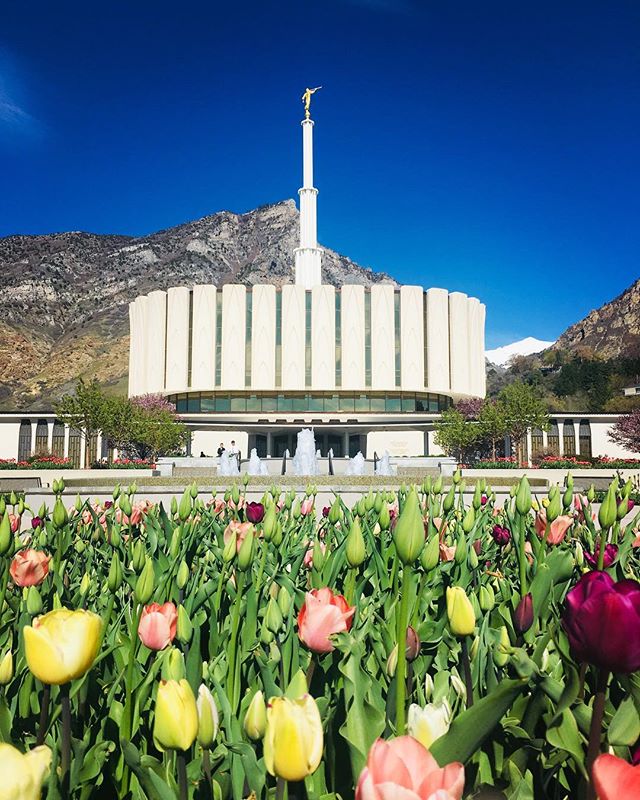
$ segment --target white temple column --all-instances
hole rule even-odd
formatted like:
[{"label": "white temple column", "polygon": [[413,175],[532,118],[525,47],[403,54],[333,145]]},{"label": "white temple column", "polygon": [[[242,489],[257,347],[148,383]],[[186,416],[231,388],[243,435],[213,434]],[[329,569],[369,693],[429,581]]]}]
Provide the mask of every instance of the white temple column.
[{"label": "white temple column", "polygon": [[295,251],[295,283],[308,289],[321,284],[321,261],[322,251],[317,245],[317,197],[318,191],[313,185],[313,120],[306,119],[301,122],[303,133],[303,187],[299,190],[300,204],[300,246]]}]

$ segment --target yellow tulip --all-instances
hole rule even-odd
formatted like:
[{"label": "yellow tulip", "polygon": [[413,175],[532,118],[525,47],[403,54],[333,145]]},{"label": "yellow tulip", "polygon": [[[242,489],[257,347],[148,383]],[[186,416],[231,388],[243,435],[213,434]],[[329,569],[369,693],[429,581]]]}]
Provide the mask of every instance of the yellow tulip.
[{"label": "yellow tulip", "polygon": [[0,800],[39,800],[41,793],[41,786],[49,771],[51,760],[51,749],[46,746],[39,746],[25,754],[8,744],[0,743]]},{"label": "yellow tulip", "polygon": [[266,728],[266,705],[264,699],[264,695],[260,689],[254,695],[247,710],[244,720],[244,730],[251,739],[258,740],[264,736]]},{"label": "yellow tulip", "polygon": [[271,698],[267,711],[267,724],[264,742],[264,759],[269,774],[291,781],[301,781],[316,770],[321,760],[323,749],[323,735],[321,719],[315,700],[309,694],[294,700],[284,697]]},{"label": "yellow tulip", "polygon": [[5,685],[9,683],[13,676],[14,673],[13,656],[10,648],[7,651],[0,661],[0,685]]},{"label": "yellow tulip", "polygon": [[453,634],[460,637],[464,637],[473,633],[475,626],[475,615],[473,607],[464,591],[461,587],[449,587],[446,591],[446,603],[450,629]]},{"label": "yellow tulip", "polygon": [[161,681],[158,690],[156,702],[153,735],[157,749],[166,750],[170,749],[181,750],[187,750],[194,742],[198,733],[198,714],[196,700],[189,684],[185,679]]},{"label": "yellow tulip", "polygon": [[83,676],[91,667],[98,653],[102,631],[102,620],[97,614],[83,610],[72,611],[63,607],[34,619],[32,626],[24,626],[25,655],[29,668],[36,678],[46,684],[61,685]]},{"label": "yellow tulip", "polygon": [[408,715],[408,731],[410,735],[422,744],[425,748],[429,749],[435,740],[446,734],[450,726],[451,710],[446,699],[436,703],[429,703],[423,708],[415,704],[410,704]]}]

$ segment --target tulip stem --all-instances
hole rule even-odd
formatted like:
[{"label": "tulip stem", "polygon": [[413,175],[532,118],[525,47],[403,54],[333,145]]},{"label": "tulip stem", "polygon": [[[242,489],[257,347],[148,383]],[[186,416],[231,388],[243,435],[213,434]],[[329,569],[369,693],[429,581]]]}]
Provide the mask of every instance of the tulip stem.
[{"label": "tulip stem", "polygon": [[178,751],[176,755],[177,770],[179,794],[180,800],[187,800],[188,796],[187,776],[186,767],[186,759],[183,751]]},{"label": "tulip stem", "polygon": [[523,516],[518,516],[519,542],[518,552],[519,558],[519,568],[520,594],[521,598],[527,594],[526,573],[525,533],[525,522]]},{"label": "tulip stem", "polygon": [[265,568],[266,559],[267,551],[267,543],[262,541],[262,549],[258,573],[255,586],[256,596],[259,600],[262,585],[262,581]]},{"label": "tulip stem", "polygon": [[64,795],[65,787],[68,787],[68,773],[70,765],[71,745],[71,725],[70,698],[69,694],[70,684],[67,683],[61,686],[62,731],[61,742],[61,759],[60,763],[61,779]]},{"label": "tulip stem", "polygon": [[39,727],[36,741],[36,745],[39,746],[44,744],[48,724],[51,689],[50,684],[44,684],[44,688],[41,703],[39,723]]},{"label": "tulip stem", "polygon": [[601,532],[599,544],[597,565],[597,569],[601,572],[604,568],[604,560],[605,554],[606,542],[608,535],[608,528],[603,528]]},{"label": "tulip stem", "polygon": [[237,590],[232,612],[231,630],[230,635],[228,655],[227,694],[230,703],[235,713],[240,696],[240,689],[238,677],[239,667],[237,663],[238,640],[240,616],[240,612],[245,581],[245,573],[241,571],[237,573]]},{"label": "tulip stem", "polygon": [[401,596],[397,629],[397,641],[398,653],[396,671],[396,735],[400,736],[404,734],[406,713],[406,668],[407,664],[406,657],[406,639],[408,620],[408,605],[411,576],[411,566],[404,564],[403,569]]},{"label": "tulip stem", "polygon": [[473,686],[471,672],[470,661],[467,642],[467,636],[461,638],[461,658],[464,677],[466,690],[466,705],[469,709],[473,704]]},{"label": "tulip stem", "polygon": [[209,748],[203,748],[203,770],[208,784],[211,790],[213,788],[210,757]]},{"label": "tulip stem", "polygon": [[591,777],[593,764],[601,750],[602,724],[604,713],[609,672],[604,669],[599,669],[597,675],[597,688],[593,703],[586,762],[589,778],[589,782],[586,793],[587,800],[596,800],[596,794]]},{"label": "tulip stem", "polygon": [[287,781],[280,777],[277,778],[276,793],[276,800],[285,800],[288,796],[287,785]]}]

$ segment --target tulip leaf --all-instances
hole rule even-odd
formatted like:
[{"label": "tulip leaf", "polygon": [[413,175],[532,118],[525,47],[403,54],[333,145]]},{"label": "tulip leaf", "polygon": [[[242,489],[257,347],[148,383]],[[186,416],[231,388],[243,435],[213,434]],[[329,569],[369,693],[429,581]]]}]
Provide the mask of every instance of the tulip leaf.
[{"label": "tulip leaf", "polygon": [[[368,752],[375,739],[381,735],[385,726],[384,702],[380,694],[381,688],[379,683],[374,683],[366,672],[362,669],[361,660],[365,648],[359,641],[352,646],[350,655],[340,665],[340,670],[345,679],[344,686],[346,718],[340,729],[340,733],[348,743],[352,768],[352,775],[355,782],[365,766]],[[379,697],[374,697],[377,691]]]},{"label": "tulip leaf", "polygon": [[610,745],[615,746],[632,746],[640,737],[640,718],[633,697],[627,697],[621,703],[614,715],[609,726],[607,733],[607,738]]},{"label": "tulip leaf", "polygon": [[501,682],[499,686],[454,719],[447,733],[434,742],[430,751],[441,766],[454,761],[467,762],[491,734],[518,696],[528,685],[527,681],[509,679]]},{"label": "tulip leaf", "polygon": [[562,714],[560,723],[547,729],[546,736],[547,741],[553,746],[564,750],[572,755],[579,769],[584,772],[584,751],[577,723],[575,718],[570,710],[566,709]]}]

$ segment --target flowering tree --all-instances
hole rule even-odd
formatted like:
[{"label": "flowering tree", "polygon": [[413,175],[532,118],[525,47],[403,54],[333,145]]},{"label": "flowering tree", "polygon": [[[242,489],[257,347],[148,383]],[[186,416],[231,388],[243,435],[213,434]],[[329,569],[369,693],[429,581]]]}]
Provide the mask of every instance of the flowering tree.
[{"label": "flowering tree", "polygon": [[610,440],[615,443],[633,452],[640,452],[640,409],[634,409],[631,412],[620,417],[612,427],[608,434]]},{"label": "flowering tree", "polygon": [[131,397],[130,402],[135,406],[140,408],[145,411],[152,412],[166,412],[171,414],[175,414],[176,409],[174,404],[169,401],[166,397],[158,393],[147,393],[147,394]]}]

